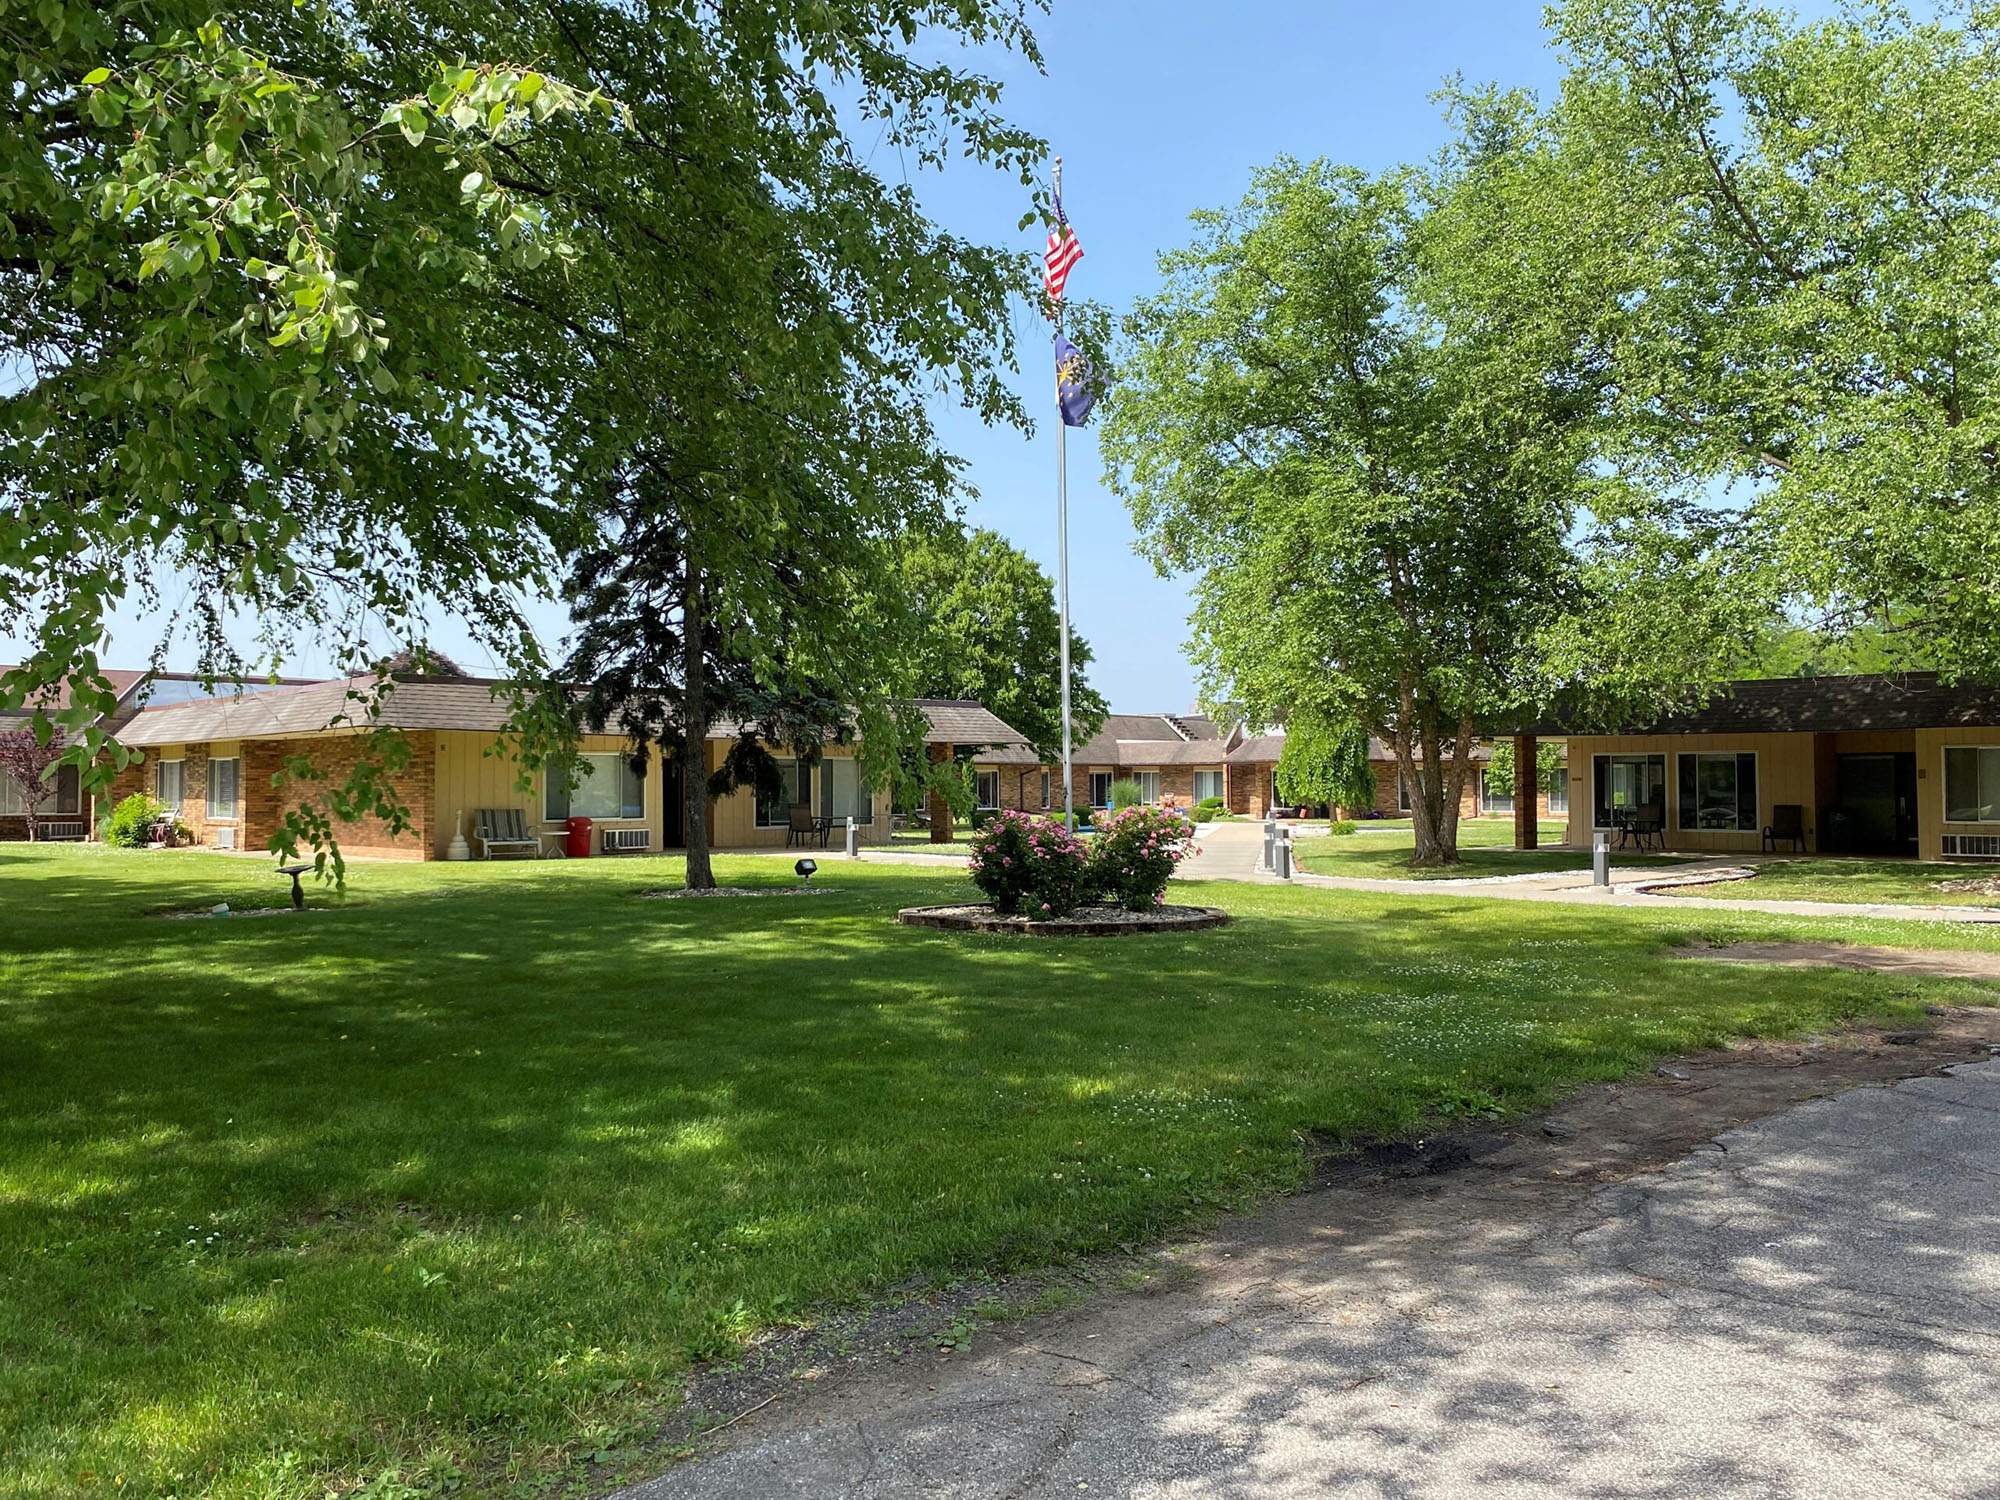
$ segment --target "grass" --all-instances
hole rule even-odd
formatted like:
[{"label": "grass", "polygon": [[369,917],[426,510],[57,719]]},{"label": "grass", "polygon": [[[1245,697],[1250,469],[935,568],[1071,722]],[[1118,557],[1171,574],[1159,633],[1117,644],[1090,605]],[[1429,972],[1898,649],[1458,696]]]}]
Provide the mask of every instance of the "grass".
[{"label": "grass", "polygon": [[886,844],[869,847],[885,848],[899,852],[967,855],[971,854],[971,845],[961,838],[942,843],[934,843],[927,831],[893,833]]},{"label": "grass", "polygon": [[[1301,1182],[1300,1132],[1396,1132],[1464,1106],[1526,1110],[1583,1081],[1621,1076],[1665,1053],[1984,992],[1911,977],[1717,966],[1697,983],[1663,951],[1690,936],[1910,935],[1887,924],[1576,908],[1211,884],[1191,894],[1237,913],[1235,926],[1191,937],[1090,942],[964,937],[894,926],[894,908],[964,893],[957,871],[822,862],[825,895],[754,900],[644,901],[679,874],[674,860],[357,867],[342,907],[303,916],[157,921],[159,909],[269,906],[283,884],[247,858],[0,845],[0,1495],[273,1497],[548,1494],[598,1489],[669,1461],[644,1445],[692,1362],[730,1354],[762,1329],[946,1277],[1021,1268],[1144,1241]],[[720,861],[728,884],[788,879],[776,860]],[[1992,935],[1925,931],[1926,943],[1975,945]]]},{"label": "grass", "polygon": [[1761,864],[1753,877],[1713,887],[1670,890],[1666,894],[1839,902],[2000,907],[2000,894],[1936,890],[1935,884],[2000,874],[1996,866],[1964,863],[1920,863],[1913,861],[1812,857]]},{"label": "grass", "polygon": [[[1410,867],[1415,835],[1408,821],[1361,822],[1353,834],[1299,839],[1294,848],[1302,868],[1312,874],[1371,879],[1412,879],[1467,878],[1589,870],[1591,857],[1588,850],[1562,849],[1514,850],[1512,819],[1465,820],[1459,824],[1460,863],[1455,866],[1419,869]],[[1670,858],[1641,855],[1616,855],[1613,868],[1643,868],[1680,863]]]}]

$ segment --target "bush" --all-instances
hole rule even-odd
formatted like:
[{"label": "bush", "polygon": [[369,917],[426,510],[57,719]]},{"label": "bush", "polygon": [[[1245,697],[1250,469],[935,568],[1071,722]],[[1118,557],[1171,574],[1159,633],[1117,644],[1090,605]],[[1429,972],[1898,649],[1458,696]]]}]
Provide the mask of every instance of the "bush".
[{"label": "bush", "polygon": [[103,832],[106,842],[117,847],[142,848],[149,844],[151,825],[170,810],[165,804],[146,794],[135,793],[120,801],[105,819]]},{"label": "bush", "polygon": [[1088,894],[1090,859],[1083,843],[1059,824],[1014,810],[1000,810],[971,839],[970,873],[974,882],[999,914],[1024,914],[1032,920],[1047,920],[1070,915]]},{"label": "bush", "polygon": [[1352,835],[1357,831],[1355,821],[1343,819],[1330,822],[1327,829],[1327,834],[1331,836],[1341,836]]},{"label": "bush", "polygon": [[1123,778],[1109,783],[1110,809],[1114,812],[1125,808],[1143,804],[1143,787],[1138,780],[1131,778]]},{"label": "bush", "polygon": [[1225,810],[1225,803],[1221,797],[1209,797],[1197,803],[1194,809],[1195,822],[1215,821],[1217,815]]},{"label": "bush", "polygon": [[1192,853],[1193,825],[1181,812],[1140,805],[1125,807],[1098,824],[1098,833],[1090,854],[1090,886],[1095,898],[1135,911],[1147,911],[1163,902],[1167,882],[1176,866]]}]

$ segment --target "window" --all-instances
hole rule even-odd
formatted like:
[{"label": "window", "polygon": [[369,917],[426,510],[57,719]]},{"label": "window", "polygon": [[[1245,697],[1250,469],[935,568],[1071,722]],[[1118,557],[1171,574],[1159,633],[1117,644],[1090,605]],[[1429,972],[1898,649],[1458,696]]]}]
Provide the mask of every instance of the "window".
[{"label": "window", "polygon": [[853,759],[829,757],[821,763],[821,811],[838,826],[843,826],[850,815],[860,827],[872,824],[872,795],[862,781],[859,763]]},{"label": "window", "polygon": [[1110,772],[1091,772],[1089,778],[1089,800],[1092,807],[1108,807],[1112,777]]},{"label": "window", "polygon": [[1397,774],[1398,794],[1398,811],[1406,814],[1411,812],[1413,806],[1408,781],[1404,774],[1399,770]]},{"label": "window", "polygon": [[1219,770],[1197,770],[1193,772],[1192,793],[1194,800],[1198,803],[1212,798],[1219,799],[1223,797],[1223,771]]},{"label": "window", "polygon": [[795,804],[808,802],[810,785],[799,762],[795,759],[778,759],[779,784],[775,792],[768,795],[760,788],[755,793],[755,826],[760,828],[787,827],[789,822],[789,808]]},{"label": "window", "polygon": [[178,812],[184,799],[185,779],[185,762],[181,759],[164,759],[155,764],[154,793],[157,800]]},{"label": "window", "polygon": [[1511,785],[1504,786],[1483,769],[1480,773],[1480,810],[1483,815],[1503,816],[1512,814],[1514,810],[1514,794]]},{"label": "window", "polygon": [[1041,806],[1045,811],[1051,807],[1051,773],[1045,768],[1040,774],[1040,785]]},{"label": "window", "polygon": [[1754,753],[1685,753],[1678,756],[1679,800],[1677,825],[1681,830],[1754,832],[1759,828],[1756,764]]},{"label": "window", "polygon": [[240,762],[236,757],[209,760],[208,773],[206,817],[211,820],[234,820],[237,816],[238,787]]},{"label": "window", "polygon": [[[81,806],[79,769],[72,765],[62,765],[56,769],[53,778],[54,788],[52,794],[44,798],[38,810],[38,817],[77,816]],[[10,777],[0,774],[0,816],[21,816],[26,810],[20,786]]]},{"label": "window", "polygon": [[995,771],[977,771],[976,779],[977,806],[982,809],[996,809],[999,804],[999,773]]},{"label": "window", "polygon": [[1548,809],[1551,814],[1567,814],[1569,807],[1569,782],[1567,763],[1559,763],[1555,769],[1548,784]]},{"label": "window", "polygon": [[1614,828],[1614,814],[1655,805],[1664,810],[1666,790],[1666,756],[1660,755],[1600,755],[1593,757],[1594,802],[1593,807],[1594,829]]},{"label": "window", "polygon": [[571,816],[586,816],[599,819],[635,819],[644,817],[644,781],[621,752],[580,754],[577,758],[578,783],[573,791],[564,792],[562,767],[552,765],[545,773],[545,821],[556,822]]},{"label": "window", "polygon": [[1944,821],[1959,823],[2000,823],[2000,746],[1947,747],[1944,752]]}]

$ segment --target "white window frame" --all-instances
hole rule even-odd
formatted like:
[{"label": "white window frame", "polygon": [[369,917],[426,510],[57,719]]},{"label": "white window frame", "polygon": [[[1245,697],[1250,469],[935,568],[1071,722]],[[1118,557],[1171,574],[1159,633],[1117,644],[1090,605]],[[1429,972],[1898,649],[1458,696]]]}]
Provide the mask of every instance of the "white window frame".
[{"label": "white window frame", "polygon": [[[154,779],[154,796],[178,815],[185,800],[185,757],[179,758],[162,758],[155,764]],[[172,767],[173,795],[168,795],[167,781],[170,767]]]},{"label": "white window frame", "polygon": [[835,804],[838,799],[829,781],[834,767],[851,768],[854,778],[855,810],[852,815],[857,825],[863,827],[871,826],[873,821],[873,793],[862,779],[860,762],[850,757],[827,756],[822,758],[820,779],[820,806],[827,816],[835,818],[843,824],[849,814],[836,811]]},{"label": "white window frame", "polygon": [[811,778],[804,775],[800,761],[795,757],[774,757],[782,778],[786,778],[791,794],[773,810],[768,808],[753,786],[751,790],[753,805],[753,826],[760,828],[789,828],[789,805],[801,802],[811,805],[812,793]]},{"label": "white window frame", "polygon": [[[594,764],[590,775],[581,779],[575,789],[563,791],[560,768],[552,767],[544,772],[543,822],[558,823],[572,816],[588,816],[596,822],[637,821],[645,817],[645,777],[631,772],[625,752],[580,752],[576,758],[581,761],[610,764]],[[611,784],[611,777],[616,777],[620,811],[613,813],[577,811],[574,798],[587,788],[600,790]],[[627,780],[636,785],[638,812],[628,812],[624,795]]]},{"label": "white window frame", "polygon": [[1051,806],[1051,786],[1052,780],[1050,771],[1045,768],[1040,773],[1041,808],[1047,811]]},{"label": "white window frame", "polygon": [[1616,831],[1612,824],[1596,824],[1596,760],[1649,760],[1658,759],[1662,761],[1662,806],[1668,826],[1672,826],[1676,816],[1675,800],[1677,793],[1677,768],[1672,754],[1652,751],[1642,752],[1623,751],[1619,752],[1599,752],[1592,757],[1587,794],[1591,800],[1592,831]]},{"label": "white window frame", "polygon": [[[1503,799],[1494,795],[1489,784],[1489,771],[1482,766],[1479,770],[1478,801],[1481,816],[1495,816],[1510,815],[1514,812],[1515,794],[1510,790]],[[1506,805],[1502,810],[1498,804],[1504,799]]]},{"label": "white window frame", "polygon": [[1559,814],[1567,816],[1569,809],[1569,776],[1567,762],[1559,763],[1550,781],[1547,792],[1548,811],[1553,816]]},{"label": "white window frame", "polygon": [[[999,806],[1000,786],[1000,772],[996,770],[975,770],[975,783],[976,805],[979,810],[986,811],[997,810]],[[988,793],[989,782],[991,789],[990,797]]]},{"label": "white window frame", "polygon": [[1141,802],[1148,805],[1158,804],[1160,796],[1160,771],[1155,770],[1137,770],[1130,773],[1131,777],[1139,783],[1141,790]]},{"label": "white window frame", "polygon": [[[1726,750],[1676,751],[1670,761],[1669,794],[1673,804],[1670,826],[1678,833],[1758,833],[1763,825],[1764,787],[1759,752]],[[1736,785],[1737,823],[1729,828],[1700,828],[1698,801],[1694,814],[1697,827],[1684,826],[1684,800],[1680,784],[1680,762],[1685,756],[1696,759],[1696,787],[1699,800],[1701,759],[1727,759],[1733,763],[1732,774],[1740,776],[1740,762],[1746,756],[1752,761],[1755,801],[1749,825],[1741,824],[1741,780]]]},{"label": "white window frame", "polygon": [[[205,799],[205,820],[212,822],[234,822],[239,820],[241,800],[241,756],[211,757],[207,767],[207,789]],[[229,774],[231,798],[227,804],[217,801],[218,766],[230,766]]]},{"label": "white window frame", "polygon": [[1088,774],[1088,786],[1089,804],[1096,809],[1109,806],[1110,786],[1115,777],[1110,771],[1093,771]]},{"label": "white window frame", "polygon": [[11,776],[0,774],[0,816],[15,817],[23,816],[23,808],[18,784]]},{"label": "white window frame", "polygon": [[1413,807],[1408,780],[1404,772],[1399,768],[1397,772],[1398,807],[1399,812],[1405,814],[1412,813]]},{"label": "white window frame", "polygon": [[[1212,797],[1218,799],[1224,796],[1224,781],[1223,772],[1218,769],[1195,769],[1192,774],[1191,788],[1193,801],[1198,804]],[[1202,789],[1205,784],[1212,784],[1204,778],[1212,778],[1213,790],[1205,794]]]},{"label": "white window frame", "polygon": [[[2000,756],[2000,745],[1990,744],[1945,745],[1941,750],[1940,781],[1942,821],[1960,826],[1982,826],[2000,824],[2000,802],[1991,804],[1997,815],[1992,817],[1969,819],[1951,817],[1952,803],[1949,773],[1950,757],[1953,752],[1972,752],[1976,757],[1986,755]],[[1976,783],[1980,775],[1978,762],[1975,758],[1974,773]],[[1976,798],[1979,787],[1975,784],[1974,793]]]}]

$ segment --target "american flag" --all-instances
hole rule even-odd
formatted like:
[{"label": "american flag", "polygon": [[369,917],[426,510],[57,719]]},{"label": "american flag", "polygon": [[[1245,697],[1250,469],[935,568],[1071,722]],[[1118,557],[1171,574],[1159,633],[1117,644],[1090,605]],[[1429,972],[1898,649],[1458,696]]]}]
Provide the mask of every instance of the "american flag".
[{"label": "american flag", "polygon": [[1068,276],[1075,263],[1082,258],[1083,252],[1079,241],[1069,225],[1061,205],[1060,195],[1056,194],[1053,199],[1056,222],[1049,232],[1045,261],[1045,283],[1049,297],[1054,301],[1061,301]]}]

